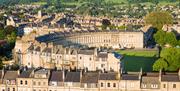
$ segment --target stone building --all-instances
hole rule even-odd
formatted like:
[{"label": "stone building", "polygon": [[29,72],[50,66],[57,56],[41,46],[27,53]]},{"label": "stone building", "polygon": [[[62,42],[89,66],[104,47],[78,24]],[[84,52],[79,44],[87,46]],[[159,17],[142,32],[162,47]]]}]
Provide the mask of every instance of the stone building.
[{"label": "stone building", "polygon": [[49,70],[41,68],[36,69],[32,69],[24,68],[26,69],[21,69],[17,71],[3,70],[0,71],[1,72],[0,77],[1,75],[0,91],[179,91],[180,84],[179,73],[152,73],[132,72],[124,73],[116,72],[112,72],[108,71],[104,72],[98,71],[93,71],[79,70],[75,71],[61,70]]}]

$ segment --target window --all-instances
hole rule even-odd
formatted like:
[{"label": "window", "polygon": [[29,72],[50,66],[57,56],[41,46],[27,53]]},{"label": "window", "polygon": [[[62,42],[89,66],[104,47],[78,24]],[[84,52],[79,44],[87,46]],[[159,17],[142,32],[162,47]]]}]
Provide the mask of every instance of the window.
[{"label": "window", "polygon": [[103,87],[103,83],[101,83],[101,87]]},{"label": "window", "polygon": [[13,91],[15,91],[15,88],[13,88]]},{"label": "window", "polygon": [[146,88],[146,85],[145,84],[141,85],[144,87],[142,88]]},{"label": "window", "polygon": [[10,91],[10,88],[8,88],[8,91]]},{"label": "window", "polygon": [[36,85],[36,82],[34,80],[33,85]]},{"label": "window", "polygon": [[82,57],[79,58],[82,59]]},{"label": "window", "polygon": [[27,85],[27,81],[25,81],[25,85]]},{"label": "window", "polygon": [[113,87],[116,87],[116,83],[113,83]]},{"label": "window", "polygon": [[46,85],[46,82],[43,82],[43,85]]},{"label": "window", "polygon": [[150,86],[153,88],[158,88],[158,85],[154,84]]},{"label": "window", "polygon": [[90,61],[93,59],[89,58]]},{"label": "window", "polygon": [[102,68],[106,65],[103,64],[101,64],[101,68]]},{"label": "window", "polygon": [[176,88],[176,84],[173,84],[173,88]]},{"label": "window", "polygon": [[163,84],[163,88],[166,88],[166,84]]},{"label": "window", "polygon": [[21,86],[23,83],[22,79],[20,82]]},{"label": "window", "polygon": [[109,86],[107,87],[110,87],[110,83],[106,84]]},{"label": "window", "polygon": [[41,82],[38,82],[39,87],[41,84]]}]

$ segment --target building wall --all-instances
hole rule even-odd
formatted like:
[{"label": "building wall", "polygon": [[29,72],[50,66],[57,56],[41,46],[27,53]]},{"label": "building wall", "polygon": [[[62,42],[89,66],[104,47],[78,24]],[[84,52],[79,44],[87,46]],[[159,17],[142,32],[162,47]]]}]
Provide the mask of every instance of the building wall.
[{"label": "building wall", "polygon": [[143,48],[143,33],[141,32],[114,32],[116,33],[110,32],[97,32],[93,33],[86,33],[78,34],[74,34],[67,36],[66,35],[66,40],[68,41],[72,41],[70,42],[79,44],[83,45],[86,45],[90,47],[98,47],[102,46],[116,48],[121,48],[125,47],[130,48]]}]

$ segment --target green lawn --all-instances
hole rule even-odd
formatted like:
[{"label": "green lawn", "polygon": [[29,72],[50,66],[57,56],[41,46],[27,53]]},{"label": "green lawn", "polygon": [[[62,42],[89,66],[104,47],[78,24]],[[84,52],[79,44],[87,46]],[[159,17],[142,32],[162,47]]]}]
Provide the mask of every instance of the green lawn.
[{"label": "green lawn", "polygon": [[143,70],[143,71],[148,72],[152,71],[152,66],[156,59],[157,59],[156,57],[157,51],[153,50],[149,51],[145,50],[121,50],[117,51],[117,52],[124,55],[124,57],[121,61],[125,71],[129,71],[134,72],[140,71],[141,67]]}]

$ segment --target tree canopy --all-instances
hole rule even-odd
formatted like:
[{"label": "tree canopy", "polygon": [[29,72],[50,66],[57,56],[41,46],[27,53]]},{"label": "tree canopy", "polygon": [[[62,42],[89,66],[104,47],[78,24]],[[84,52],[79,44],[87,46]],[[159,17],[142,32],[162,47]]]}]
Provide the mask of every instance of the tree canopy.
[{"label": "tree canopy", "polygon": [[145,20],[146,24],[151,25],[159,30],[161,30],[163,26],[164,25],[168,25],[173,23],[173,19],[171,15],[167,12],[161,11],[155,11],[153,12],[152,12],[148,14],[145,16]]},{"label": "tree canopy", "polygon": [[176,39],[176,35],[172,32],[166,32],[162,30],[160,30],[155,33],[157,34],[154,34],[154,38],[157,43],[161,46],[163,46],[167,44],[172,45],[170,46],[174,46],[173,47],[178,45],[178,40]]},{"label": "tree canopy", "polygon": [[158,70],[162,69],[166,71],[177,71],[180,67],[180,55],[179,57],[180,53],[180,49],[179,48],[175,48],[171,47],[173,48],[165,48],[161,51],[160,58],[161,59],[159,59],[154,63],[153,68],[154,71],[160,71]]}]

